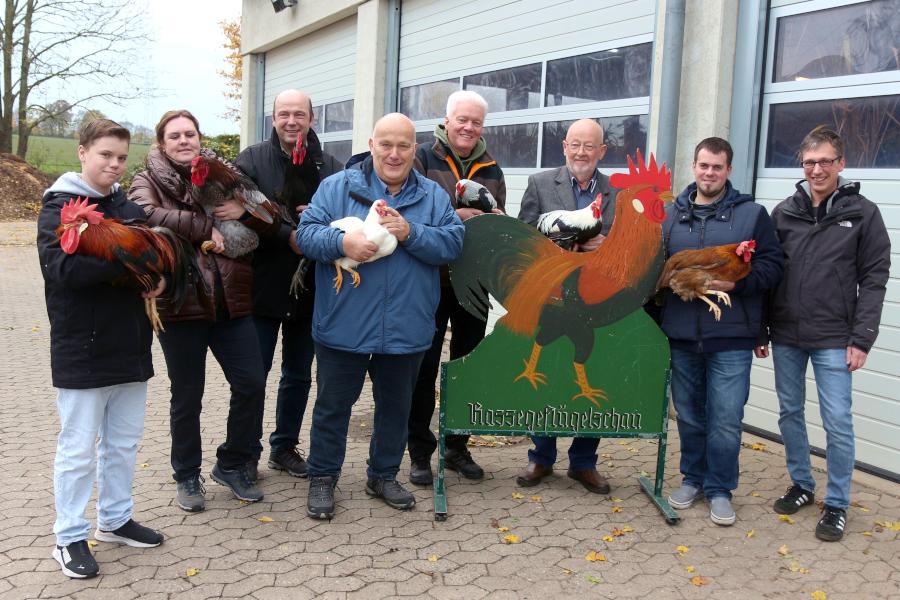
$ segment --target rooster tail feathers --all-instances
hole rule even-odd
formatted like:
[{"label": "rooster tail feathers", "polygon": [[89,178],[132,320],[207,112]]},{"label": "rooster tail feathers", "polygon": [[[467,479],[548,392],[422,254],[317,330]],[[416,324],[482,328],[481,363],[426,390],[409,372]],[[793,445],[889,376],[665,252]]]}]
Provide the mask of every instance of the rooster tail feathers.
[{"label": "rooster tail feathers", "polygon": [[191,283],[204,285],[193,245],[187,240],[165,227],[154,227],[151,232],[157,235],[159,239],[157,244],[162,256],[166,257],[165,271],[169,278],[168,283],[170,290],[168,294],[171,298],[173,308],[177,312],[182,306],[187,297]]}]

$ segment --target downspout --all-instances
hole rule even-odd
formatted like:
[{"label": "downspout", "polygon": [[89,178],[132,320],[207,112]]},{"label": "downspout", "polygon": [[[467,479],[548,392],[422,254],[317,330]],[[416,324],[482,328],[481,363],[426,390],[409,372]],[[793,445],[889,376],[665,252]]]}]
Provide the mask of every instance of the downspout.
[{"label": "downspout", "polygon": [[402,0],[388,0],[388,32],[386,54],[385,81],[384,114],[399,111],[398,90],[399,53]]},{"label": "downspout", "polygon": [[656,144],[656,157],[659,162],[665,161],[669,166],[673,165],[676,157],[676,146],[682,64],[682,51],[684,42],[685,0],[665,0],[665,18],[663,48],[662,52],[658,123],[658,132]]},{"label": "downspout", "polygon": [[256,96],[257,123],[256,142],[262,141],[268,138],[270,132],[266,129],[265,125],[266,107],[264,106],[265,100],[265,75],[266,53],[260,53],[255,55],[257,63],[257,83],[255,92]]}]

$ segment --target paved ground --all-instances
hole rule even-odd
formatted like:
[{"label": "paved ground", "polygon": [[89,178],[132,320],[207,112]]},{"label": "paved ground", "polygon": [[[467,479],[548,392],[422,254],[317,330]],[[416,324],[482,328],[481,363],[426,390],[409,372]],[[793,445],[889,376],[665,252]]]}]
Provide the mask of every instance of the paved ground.
[{"label": "paved ground", "polygon": [[[0,450],[0,582],[0,598],[183,599],[220,598],[320,598],[416,596],[442,598],[654,597],[667,598],[900,598],[900,533],[876,523],[900,523],[900,486],[862,475],[856,479],[847,536],[841,543],[823,544],[812,535],[819,511],[807,508],[791,523],[780,521],[769,507],[787,484],[781,448],[748,436],[742,456],[741,484],[735,498],[739,521],[728,529],[711,524],[705,502],[683,512],[683,522],[668,527],[639,489],[634,477],[654,467],[655,445],[643,441],[604,441],[601,470],[611,476],[613,496],[591,495],[561,473],[544,485],[521,491],[513,478],[525,462],[526,443],[477,448],[473,452],[489,473],[485,482],[473,483],[449,475],[450,519],[440,524],[433,520],[430,490],[417,490],[418,508],[403,514],[367,497],[363,491],[372,406],[368,388],[354,413],[346,469],[339,487],[337,517],[331,522],[314,522],[305,516],[307,481],[261,469],[265,501],[243,506],[219,485],[208,483],[208,511],[190,516],[173,505],[174,488],[168,463],[168,383],[159,346],[153,346],[157,376],[151,380],[145,435],[139,453],[135,489],[136,517],[166,534],[165,545],[149,551],[100,543],[94,549],[103,575],[88,581],[69,581],[50,557],[53,542],[52,462],[58,425],[49,373],[49,333],[31,224],[0,224]],[[206,472],[224,430],[228,388],[216,363],[210,359],[203,427]],[[677,485],[677,438],[672,425],[666,486]],[[274,397],[275,377],[270,379],[268,398]],[[503,543],[507,535],[518,536],[518,543]],[[606,560],[585,560],[592,551]]]}]

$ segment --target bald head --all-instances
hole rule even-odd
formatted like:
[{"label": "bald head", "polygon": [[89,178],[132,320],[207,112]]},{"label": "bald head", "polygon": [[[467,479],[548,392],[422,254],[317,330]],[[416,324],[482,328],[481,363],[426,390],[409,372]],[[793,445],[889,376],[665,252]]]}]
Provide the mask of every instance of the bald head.
[{"label": "bald head", "polygon": [[602,159],[606,151],[606,147],[603,143],[604,132],[602,126],[596,121],[592,119],[582,119],[574,122],[569,128],[562,146],[566,161],[566,165],[572,175],[580,184],[584,185],[592,179],[596,171],[598,162]]},{"label": "bald head", "polygon": [[304,142],[313,121],[312,103],[308,95],[299,90],[290,89],[283,91],[276,96],[273,105],[273,124],[282,147],[286,152],[290,153],[297,141],[298,136],[303,135]]},{"label": "bald head", "polygon": [[372,156],[374,169],[377,175],[390,189],[392,193],[396,193],[409,176],[415,156],[415,127],[409,118],[399,113],[391,113],[379,119],[375,124],[369,146]]}]

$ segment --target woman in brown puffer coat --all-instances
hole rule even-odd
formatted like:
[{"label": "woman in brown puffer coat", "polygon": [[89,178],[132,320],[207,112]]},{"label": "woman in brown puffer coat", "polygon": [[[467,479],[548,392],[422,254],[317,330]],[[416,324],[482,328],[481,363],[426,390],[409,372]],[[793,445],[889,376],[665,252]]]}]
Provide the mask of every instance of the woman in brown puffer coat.
[{"label": "woman in brown puffer coat", "polygon": [[[211,349],[231,387],[226,439],[217,449],[217,461],[210,476],[220,484],[228,486],[239,500],[259,501],[264,496],[256,484],[256,466],[253,462],[255,419],[264,401],[265,379],[256,331],[251,318],[252,271],[249,256],[229,258],[224,255],[224,240],[213,220],[238,219],[250,227],[254,225],[237,202],[232,200],[219,205],[209,216],[196,200],[191,183],[191,161],[201,153],[198,121],[189,111],[182,110],[166,112],[156,126],[156,145],[147,156],[145,169],[134,177],[128,196],[145,210],[150,225],[167,227],[192,242],[196,250],[200,272],[187,299],[178,311],[163,302],[159,307],[165,330],[159,335],[171,384],[170,422],[172,442],[171,461],[177,486],[176,504],[185,511],[196,512],[205,509],[205,490],[202,484],[200,416],[204,389],[207,349]],[[215,248],[208,253],[200,252],[200,245],[211,239]]]}]

